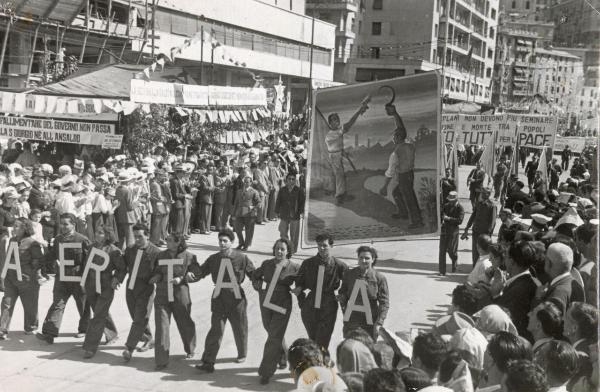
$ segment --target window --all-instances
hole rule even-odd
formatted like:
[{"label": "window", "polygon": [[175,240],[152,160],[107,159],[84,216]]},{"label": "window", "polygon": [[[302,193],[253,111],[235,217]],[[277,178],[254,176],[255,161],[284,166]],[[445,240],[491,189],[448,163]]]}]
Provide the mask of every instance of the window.
[{"label": "window", "polygon": [[491,17],[492,19],[496,19],[496,11],[493,7],[491,10]]},{"label": "window", "polygon": [[362,31],[362,21],[359,20],[358,25],[358,33],[360,34]]},{"label": "window", "polygon": [[487,68],[486,71],[486,76],[487,78],[491,78],[492,72],[491,68]]},{"label": "window", "polygon": [[526,1],[525,3],[525,7],[526,9],[530,9],[530,1]]},{"label": "window", "polygon": [[493,58],[493,53],[492,49],[489,49],[488,47],[487,56],[489,58]]},{"label": "window", "polygon": [[494,39],[495,31],[493,27],[490,27],[489,30],[489,37],[490,39]]},{"label": "window", "polygon": [[372,22],[372,35],[381,35],[382,26],[381,22]]},{"label": "window", "polygon": [[515,9],[516,7],[516,2],[517,1],[513,0],[511,6],[511,8]]},{"label": "window", "polygon": [[434,27],[434,37],[438,37],[438,24],[435,24]]},{"label": "window", "polygon": [[373,0],[373,9],[376,10],[382,10],[383,8],[383,0]]},{"label": "window", "polygon": [[380,54],[381,48],[379,47],[371,47],[370,50],[370,57],[373,58],[377,59],[380,58]]}]

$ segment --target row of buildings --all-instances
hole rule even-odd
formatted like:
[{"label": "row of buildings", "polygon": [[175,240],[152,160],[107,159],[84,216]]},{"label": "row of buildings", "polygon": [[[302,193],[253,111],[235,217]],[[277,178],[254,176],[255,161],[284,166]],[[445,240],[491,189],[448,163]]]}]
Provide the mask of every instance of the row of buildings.
[{"label": "row of buildings", "polygon": [[584,117],[595,116],[598,108],[600,21],[600,0],[231,0],[14,0],[7,6],[0,6],[0,34],[4,45],[0,57],[0,86],[21,89],[60,78],[75,63],[145,63],[179,45],[193,35],[203,31],[203,39],[178,54],[176,62],[196,84],[273,87],[281,82],[287,89],[291,112],[298,113],[305,107],[310,89],[340,82],[350,84],[438,70],[443,74],[443,96],[447,102],[466,101],[524,111],[532,97],[542,97],[554,113]]}]

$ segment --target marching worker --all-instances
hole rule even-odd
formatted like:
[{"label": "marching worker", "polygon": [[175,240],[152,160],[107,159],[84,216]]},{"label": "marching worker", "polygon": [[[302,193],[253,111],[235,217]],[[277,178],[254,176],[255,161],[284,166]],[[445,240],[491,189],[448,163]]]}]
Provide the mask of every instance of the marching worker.
[{"label": "marching worker", "polygon": [[469,228],[473,227],[472,244],[472,262],[474,266],[480,256],[477,249],[477,239],[481,234],[485,234],[492,236],[496,222],[497,212],[497,208],[493,201],[490,200],[491,190],[488,186],[481,189],[481,190],[478,202],[475,204],[473,212],[468,221],[461,238],[466,239],[468,235]]},{"label": "marching worker", "polygon": [[[60,217],[60,233],[54,240],[54,244],[49,255],[49,262],[54,263],[58,261],[61,265],[54,282],[53,293],[53,302],[49,309],[42,328],[42,332],[35,335],[40,339],[52,344],[58,335],[66,304],[70,297],[73,296],[80,316],[77,337],[83,337],[87,329],[89,321],[89,315],[84,315],[85,291],[78,281],[69,281],[64,279],[81,277],[91,246],[89,239],[83,235],[75,231],[76,217],[71,213],[62,213]],[[60,244],[78,244],[76,248],[64,246],[64,260],[60,260]]]},{"label": "marching worker", "polygon": [[[133,228],[134,240],[134,246],[126,249],[125,254],[125,261],[129,277],[127,282],[126,299],[127,307],[132,320],[131,327],[125,344],[126,348],[122,354],[126,361],[130,360],[133,352],[139,341],[143,342],[142,346],[138,348],[139,352],[144,352],[154,347],[153,336],[148,324],[154,301],[154,285],[149,282],[156,268],[160,249],[149,240],[147,226],[137,223]],[[139,263],[137,259],[141,251]]]},{"label": "marching worker", "polygon": [[443,207],[441,231],[439,249],[439,275],[446,276],[446,253],[449,254],[452,262],[452,272],[456,272],[457,267],[458,253],[459,227],[464,218],[464,209],[458,200],[458,195],[456,191],[450,191],[447,197],[447,201]]},{"label": "marching worker", "polygon": [[[195,324],[191,317],[191,301],[188,283],[197,281],[197,277],[200,272],[196,256],[187,250],[187,246],[183,234],[172,234],[167,237],[167,248],[158,255],[157,267],[150,283],[156,283],[156,294],[154,302],[155,322],[155,358],[156,370],[161,370],[167,367],[169,362],[170,336],[170,323],[172,314],[179,331],[187,358],[193,358],[196,344],[196,335]],[[160,260],[175,260],[179,263],[163,264]]]},{"label": "marching worker", "polygon": [[[376,340],[379,329],[385,320],[389,307],[389,291],[387,281],[384,275],[374,269],[378,257],[375,248],[368,246],[361,246],[357,249],[358,267],[346,270],[343,275],[342,284],[337,297],[344,313],[343,335],[346,339],[349,332],[357,328],[361,328]],[[361,281],[361,286],[356,285]]]},{"label": "marching worker", "polygon": [[[318,254],[303,261],[296,278],[294,294],[298,296],[298,302],[301,309],[301,317],[309,338],[314,341],[327,351],[337,316],[338,306],[335,291],[339,288],[344,273],[348,267],[344,262],[330,255],[334,242],[333,237],[328,234],[319,234],[316,238],[318,249]],[[303,292],[308,289],[308,296]],[[317,288],[322,289],[317,293]]]},{"label": "marching worker", "polygon": [[292,297],[290,293],[292,284],[299,268],[298,264],[290,260],[292,253],[292,246],[289,239],[277,239],[273,247],[274,258],[264,261],[261,266],[253,272],[253,286],[258,289],[262,322],[268,336],[264,346],[263,357],[258,371],[261,385],[267,384],[274,373],[279,363],[279,369],[284,369],[287,364],[286,354],[287,348],[284,337],[292,310]]},{"label": "marching worker", "polygon": [[248,322],[247,317],[247,301],[241,285],[246,275],[251,279],[255,269],[253,264],[245,254],[231,248],[235,236],[231,230],[226,229],[219,232],[218,237],[220,252],[211,255],[200,268],[199,279],[204,278],[210,274],[215,286],[211,301],[211,327],[206,337],[204,353],[203,352],[201,363],[197,364],[196,368],[208,373],[214,372],[214,365],[221,343],[226,322],[230,321],[238,353],[237,363],[244,363],[247,355]]},{"label": "marching worker", "polygon": [[[87,274],[84,285],[86,294],[86,299],[93,311],[93,317],[89,323],[83,345],[84,358],[92,358],[96,352],[103,333],[106,338],[106,345],[118,338],[118,332],[109,312],[114,296],[114,292],[125,279],[126,269],[121,251],[115,244],[115,236],[113,232],[100,227],[95,234],[95,241],[93,248],[99,249],[108,254],[109,258],[107,267],[100,272],[93,268],[87,267]],[[95,255],[91,263],[102,266],[105,262],[101,256]],[[95,286],[100,282],[100,287]]]}]

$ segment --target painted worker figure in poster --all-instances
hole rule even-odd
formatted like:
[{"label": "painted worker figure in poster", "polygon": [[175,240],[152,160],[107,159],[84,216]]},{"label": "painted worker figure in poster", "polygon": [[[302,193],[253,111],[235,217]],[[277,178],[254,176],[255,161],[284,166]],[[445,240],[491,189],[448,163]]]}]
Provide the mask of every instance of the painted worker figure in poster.
[{"label": "painted worker figure in poster", "polygon": [[411,229],[423,226],[421,211],[419,207],[417,198],[414,191],[414,178],[415,146],[411,143],[406,142],[407,133],[401,118],[397,112],[394,104],[385,104],[386,113],[394,118],[396,126],[394,132],[393,141],[395,145],[394,151],[390,155],[388,168],[385,173],[385,181],[384,185],[380,190],[380,195],[386,197],[388,193],[388,187],[393,177],[397,180],[397,184],[391,193],[398,209],[397,213],[392,214],[393,218],[405,219],[409,217],[410,223],[408,228]]},{"label": "painted worker figure in poster", "polygon": [[[439,225],[439,181],[437,177],[438,164],[441,160],[439,136],[441,104],[438,73],[433,72],[386,80],[317,90],[314,97],[312,131],[307,169],[307,204],[302,238],[305,244],[312,245],[317,234],[326,233],[333,235],[339,243],[354,243],[362,241],[380,241],[413,238],[437,233]],[[333,189],[336,196],[343,195],[341,202],[332,196]],[[336,171],[332,162],[339,163],[340,170]],[[350,119],[342,127],[340,119]],[[343,172],[341,161],[348,169]]]},{"label": "painted worker figure in poster", "polygon": [[361,106],[356,113],[352,116],[348,122],[342,125],[338,113],[333,113],[328,116],[329,131],[325,136],[325,142],[327,149],[330,163],[335,179],[335,198],[337,204],[342,204],[345,198],[347,198],[346,191],[346,179],[343,161],[344,158],[349,159],[345,154],[343,140],[344,135],[349,131],[356,121],[368,108],[369,96],[361,104]]}]

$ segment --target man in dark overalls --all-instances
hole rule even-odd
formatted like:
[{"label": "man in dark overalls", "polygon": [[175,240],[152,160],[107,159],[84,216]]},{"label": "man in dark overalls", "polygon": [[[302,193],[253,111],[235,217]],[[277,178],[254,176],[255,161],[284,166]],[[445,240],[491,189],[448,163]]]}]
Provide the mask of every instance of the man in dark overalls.
[{"label": "man in dark overalls", "polygon": [[[338,303],[335,292],[340,286],[343,275],[348,268],[344,262],[330,255],[330,251],[334,242],[332,237],[328,234],[321,234],[316,237],[318,249],[318,254],[308,259],[304,260],[298,272],[295,282],[296,287],[293,291],[298,297],[298,302],[301,309],[301,317],[309,338],[317,343],[324,349],[328,350],[338,311]],[[308,289],[308,294],[303,293]]]},{"label": "man in dark overalls", "polygon": [[[85,292],[80,283],[81,276],[84,270],[85,264],[91,245],[87,237],[75,231],[76,217],[70,213],[60,214],[60,234],[55,238],[48,262],[53,263],[59,260],[61,264],[61,268],[55,280],[53,290],[53,302],[49,309],[41,331],[35,336],[51,344],[58,335],[66,304],[70,297],[73,296],[80,316],[77,337],[83,337],[87,329],[89,321],[89,314],[84,316]],[[60,244],[76,244],[80,246],[74,248],[64,247],[64,260],[60,260],[59,253]]]},{"label": "man in dark overalls", "polygon": [[441,231],[439,246],[439,275],[446,276],[446,253],[449,253],[452,263],[452,272],[456,272],[458,255],[457,252],[459,236],[459,227],[464,218],[464,209],[458,200],[458,195],[456,191],[452,191],[448,193],[447,201],[443,207]]},{"label": "man in dark overalls", "polygon": [[[125,254],[125,261],[129,277],[127,282],[126,299],[127,307],[130,315],[133,321],[125,344],[126,348],[122,354],[123,358],[128,362],[131,358],[132,354],[138,343],[142,340],[143,344],[137,351],[144,352],[154,347],[154,343],[152,333],[148,325],[150,314],[152,310],[154,297],[154,285],[149,283],[157,264],[157,257],[160,252],[159,248],[149,241],[149,236],[148,228],[140,223],[133,226],[134,242],[134,246],[126,249]],[[138,265],[136,268],[136,259],[139,251],[143,252]]]},{"label": "man in dark overalls", "polygon": [[253,264],[245,254],[231,247],[235,237],[231,230],[226,229],[219,232],[218,236],[220,252],[211,255],[200,268],[198,279],[211,275],[213,281],[216,285],[211,300],[211,327],[206,337],[205,347],[201,363],[195,365],[197,369],[210,373],[214,372],[214,365],[221,343],[226,322],[230,321],[238,353],[237,363],[243,363],[247,355],[248,324],[247,317],[247,300],[241,285],[245,277],[251,278],[255,269]]}]

